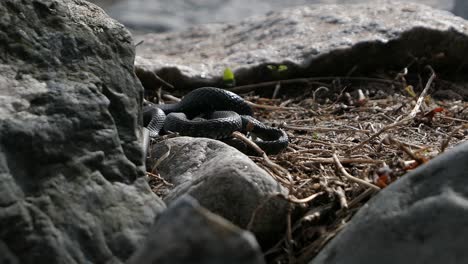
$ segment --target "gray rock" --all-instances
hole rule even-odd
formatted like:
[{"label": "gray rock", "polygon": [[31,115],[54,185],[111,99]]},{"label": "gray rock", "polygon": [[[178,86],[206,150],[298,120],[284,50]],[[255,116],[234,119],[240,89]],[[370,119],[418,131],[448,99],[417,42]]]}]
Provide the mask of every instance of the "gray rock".
[{"label": "gray rock", "polygon": [[372,263],[435,263],[468,263],[468,253],[466,249],[466,237],[468,237],[468,179],[467,175],[468,167],[468,143],[465,143],[432,160],[427,164],[410,173],[382,191],[357,213],[346,228],[325,247],[311,263],[315,264],[326,263],[357,263],[361,264]]},{"label": "gray rock", "polygon": [[[236,22],[250,16],[261,15],[271,11],[277,11],[289,7],[307,4],[371,3],[375,0],[291,0],[287,1],[275,0],[234,0],[236,1],[216,0],[181,1],[159,0],[89,0],[104,8],[110,15],[131,28],[137,31],[166,31],[183,30],[194,25],[212,23]],[[414,0],[410,2],[422,3],[437,8],[451,11],[454,5],[454,0]]]},{"label": "gray rock", "polygon": [[138,127],[142,88],[133,72],[134,49],[130,35],[124,27],[108,17],[101,9],[84,1],[73,0],[0,0],[0,227],[0,263],[119,263],[131,255],[153,222],[155,215],[164,208],[163,202],[154,195],[143,178],[144,166],[139,140]]},{"label": "gray rock", "polygon": [[[209,85],[222,86],[221,76],[226,66],[234,70],[238,86],[254,82],[301,77],[334,76],[347,76],[352,68],[354,76],[367,76],[382,69],[399,71],[418,58],[421,68],[427,64],[431,65],[442,79],[453,80],[454,76],[465,78],[468,74],[468,67],[464,60],[468,55],[468,22],[448,12],[413,3],[399,3],[373,2],[372,4],[308,6],[289,9],[244,20],[235,24],[218,24],[195,27],[185,31],[165,34],[148,34],[141,37],[144,43],[137,47],[136,67],[141,77],[147,72],[155,72],[161,77],[181,89],[185,89]],[[279,75],[266,66],[284,64],[288,66],[288,70]]]},{"label": "gray rock", "polygon": [[194,199],[189,196],[184,196],[176,201],[162,214],[157,219],[150,232],[150,235],[145,243],[128,262],[130,264],[137,264],[156,263],[161,264],[168,263],[203,263],[207,264],[227,263],[238,264],[236,263],[256,264],[264,263],[263,257],[259,247],[253,235],[249,232],[240,229],[224,219],[210,212],[198,204]]},{"label": "gray rock", "polygon": [[455,0],[454,6],[452,10],[452,12],[456,15],[460,16],[466,19],[468,19],[468,3],[464,0]]},{"label": "gray rock", "polygon": [[287,207],[287,203],[283,200],[272,196],[278,193],[288,193],[272,177],[241,152],[219,141],[203,138],[178,137],[161,142],[153,148],[152,157],[158,159],[170,148],[170,155],[160,163],[158,170],[161,176],[176,186],[165,198],[165,202],[169,205],[183,195],[188,194],[198,200],[202,206],[232,222],[242,228],[247,228],[254,211],[259,208],[251,229],[262,247],[268,246],[284,234]]}]

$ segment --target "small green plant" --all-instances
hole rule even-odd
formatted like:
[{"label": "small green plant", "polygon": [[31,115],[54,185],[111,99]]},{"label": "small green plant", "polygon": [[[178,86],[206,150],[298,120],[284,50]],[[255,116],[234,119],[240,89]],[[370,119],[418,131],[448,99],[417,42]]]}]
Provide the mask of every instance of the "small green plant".
[{"label": "small green plant", "polygon": [[267,65],[267,68],[272,72],[272,76],[277,79],[282,79],[287,78],[288,70],[289,70],[287,65],[281,64],[279,65]]},{"label": "small green plant", "polygon": [[232,87],[236,85],[235,77],[234,74],[230,68],[229,67],[225,69],[223,75],[223,81],[224,85],[228,87]]},{"label": "small green plant", "polygon": [[288,69],[287,65],[284,65],[282,64],[277,66],[275,65],[270,65],[266,66],[269,67],[267,68],[274,72],[280,73],[281,72],[287,71]]},{"label": "small green plant", "polygon": [[412,85],[409,85],[405,87],[406,92],[412,97],[415,98],[417,97],[416,93],[415,93]]},{"label": "small green plant", "polygon": [[315,140],[319,140],[319,138],[320,138],[318,133],[314,132],[312,135],[312,138]]}]

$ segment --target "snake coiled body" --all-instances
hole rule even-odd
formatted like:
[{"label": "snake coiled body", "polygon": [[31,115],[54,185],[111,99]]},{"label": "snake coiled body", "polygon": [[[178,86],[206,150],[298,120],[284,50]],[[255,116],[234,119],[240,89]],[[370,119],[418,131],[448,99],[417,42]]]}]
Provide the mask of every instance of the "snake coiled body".
[{"label": "snake coiled body", "polygon": [[248,152],[246,147],[243,143],[230,139],[232,132],[237,131],[245,133],[249,132],[260,138],[253,141],[268,154],[276,154],[285,149],[288,145],[288,138],[286,133],[282,130],[264,125],[264,124],[252,117],[253,113],[252,108],[238,95],[229,91],[218,88],[210,87],[203,87],[192,91],[185,96],[180,102],[173,104],[158,105],[152,104],[145,106],[143,110],[144,125],[149,131],[149,137],[158,137],[161,131],[167,131],[176,132],[181,135],[197,137],[205,137],[222,140],[234,146],[244,152]]}]

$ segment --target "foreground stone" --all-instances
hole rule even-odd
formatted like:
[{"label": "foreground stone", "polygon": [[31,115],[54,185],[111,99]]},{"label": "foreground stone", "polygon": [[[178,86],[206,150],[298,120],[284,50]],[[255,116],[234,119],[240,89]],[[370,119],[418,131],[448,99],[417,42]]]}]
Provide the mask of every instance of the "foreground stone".
[{"label": "foreground stone", "polygon": [[156,264],[173,263],[211,263],[215,264],[220,263],[233,263],[260,264],[264,262],[260,249],[253,235],[249,232],[240,229],[224,219],[218,216],[213,214],[198,204],[194,199],[189,196],[184,196],[176,201],[162,214],[157,219],[146,242],[127,263],[131,264],[152,263]]},{"label": "foreground stone", "polygon": [[152,159],[157,160],[161,157],[170,149],[170,155],[161,162],[157,168],[161,176],[176,186],[164,199],[168,206],[181,196],[188,194],[198,200],[202,206],[232,222],[242,228],[247,228],[254,212],[258,208],[254,221],[250,230],[254,233],[262,247],[266,247],[282,236],[285,227],[287,204],[284,200],[272,196],[278,193],[287,193],[284,189],[267,173],[246,156],[235,149],[219,141],[203,138],[178,137],[164,141],[154,146],[152,153]]},{"label": "foreground stone", "polygon": [[164,205],[151,191],[142,177],[144,173],[143,159],[138,136],[138,120],[142,89],[133,72],[134,49],[129,33],[97,7],[84,1],[24,0],[2,0],[0,4],[0,239],[0,263],[121,263],[131,255]]},{"label": "foreground stone", "polygon": [[[378,3],[373,2],[367,4],[345,5],[314,5],[289,9],[245,20],[239,23],[222,25],[218,24],[195,27],[185,31],[165,34],[148,34],[141,37],[143,44],[137,47],[137,57],[136,62],[137,72],[146,88],[157,87],[157,81],[151,78],[150,72],[154,72],[167,81],[179,88],[184,89],[210,85],[223,86],[221,78],[224,69],[228,67],[234,70],[238,85],[264,81],[302,77],[343,76],[367,76],[391,70],[397,72],[411,64],[410,72],[417,71],[429,63],[443,80],[466,80],[468,75],[468,65],[463,61],[468,55],[468,22],[448,12],[413,3],[394,2]],[[270,65],[287,65],[288,70],[280,72],[270,69]],[[465,89],[459,89],[467,99],[468,95]]]},{"label": "foreground stone", "polygon": [[352,264],[383,263],[425,263],[429,264],[444,263],[468,263],[468,253],[466,249],[466,238],[468,234],[468,178],[466,174],[468,170],[468,143],[465,143],[435,158],[428,163],[405,176],[381,192],[357,213],[347,227],[325,247],[311,263],[316,264],[327,263],[348,263]]}]

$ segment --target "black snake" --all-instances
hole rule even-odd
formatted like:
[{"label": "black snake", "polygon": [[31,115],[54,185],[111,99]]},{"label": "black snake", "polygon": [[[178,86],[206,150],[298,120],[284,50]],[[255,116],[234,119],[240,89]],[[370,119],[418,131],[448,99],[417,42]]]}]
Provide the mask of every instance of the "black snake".
[{"label": "black snake", "polygon": [[276,154],[285,149],[288,145],[288,136],[283,130],[265,125],[251,116],[254,114],[252,108],[239,95],[223,89],[211,87],[203,87],[192,91],[182,98],[180,102],[173,104],[165,104],[161,105],[151,104],[144,106],[143,111],[143,119],[144,125],[149,131],[149,137],[157,137],[161,131],[167,131],[176,132],[183,136],[204,137],[218,139],[232,145],[245,153],[252,153],[249,148],[239,141],[231,138],[232,132],[237,131],[244,133],[250,133],[257,137],[253,141],[268,154]]}]

